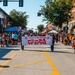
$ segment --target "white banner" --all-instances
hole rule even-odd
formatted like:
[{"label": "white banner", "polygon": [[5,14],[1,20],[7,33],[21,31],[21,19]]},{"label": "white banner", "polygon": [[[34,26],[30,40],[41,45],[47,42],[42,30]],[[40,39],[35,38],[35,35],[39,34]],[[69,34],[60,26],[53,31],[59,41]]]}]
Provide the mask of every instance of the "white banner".
[{"label": "white banner", "polygon": [[[25,39],[21,42],[23,42],[23,45],[51,45],[52,43],[52,37],[40,36],[30,36],[26,38],[23,38]],[[27,42],[26,43],[26,41],[27,41]]]}]

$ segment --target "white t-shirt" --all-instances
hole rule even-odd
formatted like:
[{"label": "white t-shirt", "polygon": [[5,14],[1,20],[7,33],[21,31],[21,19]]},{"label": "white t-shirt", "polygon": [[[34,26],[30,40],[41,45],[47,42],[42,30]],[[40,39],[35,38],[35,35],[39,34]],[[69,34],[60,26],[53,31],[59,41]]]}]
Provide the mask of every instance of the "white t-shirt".
[{"label": "white t-shirt", "polygon": [[52,45],[52,36],[51,36],[47,34],[46,37],[47,44],[50,45],[48,44]]},{"label": "white t-shirt", "polygon": [[22,44],[23,46],[28,45],[28,41],[27,36],[22,36]]},{"label": "white t-shirt", "polygon": [[12,38],[14,38],[15,34],[12,34]]}]

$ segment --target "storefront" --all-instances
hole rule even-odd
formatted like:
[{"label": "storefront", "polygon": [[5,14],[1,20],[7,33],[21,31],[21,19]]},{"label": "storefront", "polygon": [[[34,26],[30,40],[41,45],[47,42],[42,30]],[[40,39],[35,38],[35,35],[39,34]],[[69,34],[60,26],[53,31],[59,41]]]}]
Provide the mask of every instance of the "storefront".
[{"label": "storefront", "polygon": [[71,21],[68,23],[68,33],[75,33],[74,30],[75,32],[75,20]]}]

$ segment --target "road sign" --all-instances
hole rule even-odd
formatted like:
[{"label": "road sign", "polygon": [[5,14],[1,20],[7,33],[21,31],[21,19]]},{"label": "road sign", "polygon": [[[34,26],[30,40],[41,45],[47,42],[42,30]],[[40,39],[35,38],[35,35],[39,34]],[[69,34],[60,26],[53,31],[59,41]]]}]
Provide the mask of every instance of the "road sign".
[{"label": "road sign", "polygon": [[57,14],[53,14],[53,15],[58,17],[59,16],[61,15]]}]

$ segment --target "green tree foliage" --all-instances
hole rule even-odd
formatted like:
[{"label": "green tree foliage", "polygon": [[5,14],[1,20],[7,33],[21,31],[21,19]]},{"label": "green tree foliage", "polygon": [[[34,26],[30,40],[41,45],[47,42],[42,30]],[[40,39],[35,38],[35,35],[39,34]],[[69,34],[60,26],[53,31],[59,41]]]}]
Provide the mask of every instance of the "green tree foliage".
[{"label": "green tree foliage", "polygon": [[28,15],[26,15],[26,12],[23,12],[17,11],[14,9],[10,12],[10,16],[13,20],[13,22],[11,22],[12,26],[17,26],[26,27],[27,25],[27,21]]},{"label": "green tree foliage", "polygon": [[39,33],[43,31],[44,30],[44,26],[45,25],[41,24],[37,26],[38,32]]},{"label": "green tree foliage", "polygon": [[[56,0],[54,2],[50,2],[50,0],[46,0],[45,5],[46,6],[41,6],[41,10],[40,11],[44,17],[43,16],[43,21],[51,22],[55,25],[57,26],[57,25],[61,28],[62,27],[62,23],[69,21],[71,18],[71,10],[73,5],[73,1],[69,0],[60,0],[56,1]],[[60,16],[55,16],[55,14],[59,15]]]},{"label": "green tree foliage", "polygon": [[35,32],[31,29],[29,29],[28,31],[29,33],[33,33]]}]

